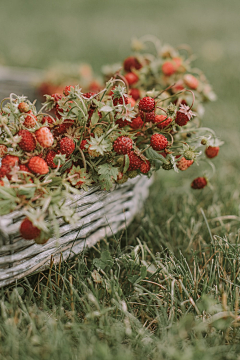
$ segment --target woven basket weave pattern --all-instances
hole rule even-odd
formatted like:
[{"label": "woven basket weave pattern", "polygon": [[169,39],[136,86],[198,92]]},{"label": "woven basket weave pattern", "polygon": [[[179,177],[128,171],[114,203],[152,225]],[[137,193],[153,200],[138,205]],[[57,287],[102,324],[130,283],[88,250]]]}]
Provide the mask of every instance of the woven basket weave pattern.
[{"label": "woven basket weave pattern", "polygon": [[123,185],[119,185],[111,192],[103,191],[96,187],[75,197],[75,201],[68,205],[77,205],[77,212],[80,217],[80,219],[76,225],[66,224],[61,218],[59,219],[60,229],[60,238],[51,238],[45,245],[39,245],[32,241],[27,241],[21,238],[19,234],[19,228],[23,215],[20,210],[4,216],[0,216],[0,287],[11,283],[33,272],[42,270],[49,266],[51,255],[57,263],[60,259],[60,255],[64,259],[69,258],[81,252],[84,247],[91,247],[98,241],[105,236],[109,236],[126,227],[140,210],[144,201],[148,195],[151,180],[143,176],[130,180]]}]

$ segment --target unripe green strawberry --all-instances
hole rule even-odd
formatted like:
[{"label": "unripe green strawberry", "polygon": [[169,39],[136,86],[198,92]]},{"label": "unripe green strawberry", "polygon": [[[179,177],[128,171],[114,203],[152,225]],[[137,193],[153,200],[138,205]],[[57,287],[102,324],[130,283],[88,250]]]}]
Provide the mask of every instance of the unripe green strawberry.
[{"label": "unripe green strawberry", "polygon": [[129,171],[127,172],[128,178],[132,178],[131,179],[136,177],[138,175],[138,171],[136,170],[131,170],[133,171]]}]

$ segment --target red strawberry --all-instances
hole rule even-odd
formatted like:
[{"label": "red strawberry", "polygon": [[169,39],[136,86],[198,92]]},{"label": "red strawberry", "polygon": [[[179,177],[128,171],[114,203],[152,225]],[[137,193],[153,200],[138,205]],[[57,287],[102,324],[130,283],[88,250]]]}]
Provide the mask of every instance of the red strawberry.
[{"label": "red strawberry", "polygon": [[[186,160],[183,156],[177,163],[177,168],[178,166],[179,170],[184,171],[188,169],[193,163],[195,161],[191,160]],[[176,156],[177,159],[180,156]]]},{"label": "red strawberry", "polygon": [[155,120],[155,113],[154,111],[150,112],[146,112],[140,111],[139,113],[141,118],[143,118],[141,119],[145,121],[143,122],[154,122]]},{"label": "red strawberry", "polygon": [[119,129],[120,128],[123,128],[125,126],[129,126],[130,124],[130,122],[126,120],[119,119],[114,123],[118,124]]},{"label": "red strawberry", "polygon": [[182,105],[181,103],[180,108],[177,112],[175,120],[176,124],[180,126],[183,126],[187,124],[190,119],[191,121],[192,116],[195,116],[187,105]]},{"label": "red strawberry", "polygon": [[101,89],[101,87],[100,83],[95,80],[93,81],[89,84],[89,89],[90,91],[98,93]]},{"label": "red strawberry", "polygon": [[132,98],[136,101],[140,98],[140,93],[139,89],[135,88],[132,88],[131,90],[130,88],[129,95],[133,97]]},{"label": "red strawberry", "polygon": [[83,96],[84,98],[88,98],[88,99],[97,94],[94,92],[87,92],[89,93],[84,93]]},{"label": "red strawberry", "polygon": [[68,129],[69,128],[74,125],[74,120],[69,119],[65,119],[63,123],[57,126],[54,130],[54,136],[58,136],[64,134]]},{"label": "red strawberry", "polygon": [[21,171],[30,172],[29,168],[24,164],[20,164],[19,166],[19,170]]},{"label": "red strawberry", "polygon": [[134,85],[139,79],[138,75],[134,74],[136,73],[130,72],[124,75],[125,79],[129,85],[130,87],[133,83]]},{"label": "red strawberry", "polygon": [[143,161],[140,167],[140,169],[141,173],[146,174],[150,171],[151,165],[149,160],[146,160],[146,162]]},{"label": "red strawberry", "polygon": [[124,61],[123,65],[124,69],[126,72],[130,72],[132,69],[136,69],[138,70],[142,68],[142,65],[141,64],[136,57],[132,56],[129,57],[124,60]]},{"label": "red strawberry", "polygon": [[166,137],[161,134],[153,134],[151,137],[150,143],[153,149],[158,151],[163,150],[168,146],[168,141]]},{"label": "red strawberry", "polygon": [[45,158],[45,160],[48,166],[53,169],[56,168],[57,168],[57,165],[53,162],[55,161],[53,161],[57,153],[55,151],[51,150],[49,150]]},{"label": "red strawberry", "polygon": [[10,173],[11,171],[11,167],[7,165],[2,165],[0,169],[0,179],[1,179],[6,176],[10,181],[11,177]]},{"label": "red strawberry", "polygon": [[218,147],[216,147],[208,146],[205,151],[206,156],[209,158],[213,158],[217,156],[219,152],[220,148]]},{"label": "red strawberry", "polygon": [[35,137],[36,135],[37,140],[42,147],[47,148],[52,146],[54,141],[54,138],[49,128],[47,127],[41,127],[40,129],[35,132]]},{"label": "red strawberry", "polygon": [[156,115],[154,121],[155,125],[157,122],[157,126],[159,129],[163,129],[167,127],[172,121],[172,119],[171,118],[167,118],[167,116],[165,115]]},{"label": "red strawberry", "polygon": [[162,66],[162,71],[164,75],[169,76],[173,75],[176,71],[176,67],[175,63],[168,61],[166,61]]},{"label": "red strawberry", "polygon": [[188,88],[189,87],[191,89],[196,90],[199,84],[199,82],[197,78],[190,74],[185,74],[183,78],[184,81]]},{"label": "red strawberry", "polygon": [[204,188],[207,184],[207,179],[204,177],[199,177],[195,179],[194,179],[191,185],[192,188],[195,189],[200,189]]},{"label": "red strawberry", "polygon": [[142,119],[140,118],[142,117],[137,117],[135,118],[134,118],[130,124],[129,124],[131,128],[136,130],[137,129],[143,128],[142,127],[144,123]]},{"label": "red strawberry", "polygon": [[178,69],[182,64],[182,59],[179,57],[175,57],[172,59],[175,65],[175,68]]},{"label": "red strawberry", "polygon": [[120,136],[114,141],[113,145],[114,151],[118,154],[126,154],[132,149],[133,143],[131,138],[124,136]]},{"label": "red strawberry", "polygon": [[39,156],[33,156],[29,161],[28,166],[31,171],[32,172],[36,174],[44,175],[48,173],[49,171],[48,165],[47,164],[44,159],[43,159]]},{"label": "red strawberry", "polygon": [[49,124],[53,124],[54,122],[52,118],[53,117],[48,116],[44,116],[41,122],[43,124],[48,123]]},{"label": "red strawberry", "polygon": [[145,112],[150,112],[154,111],[155,107],[155,100],[153,98],[149,97],[145,97],[141,99],[139,103],[139,110]]},{"label": "red strawberry", "polygon": [[1,179],[0,182],[0,186],[4,186],[4,183]]},{"label": "red strawberry", "polygon": [[80,145],[80,149],[83,150],[85,149],[85,145],[87,144],[87,140],[82,140]]},{"label": "red strawberry", "polygon": [[56,93],[52,94],[51,96],[55,102],[59,101],[63,96],[63,95]]},{"label": "red strawberry", "polygon": [[19,159],[17,156],[11,155],[7,155],[3,157],[2,162],[2,166],[5,165],[9,166],[11,168],[15,166],[16,165],[18,165]]},{"label": "red strawberry", "polygon": [[128,153],[129,159],[129,164],[130,162],[129,166],[128,171],[136,170],[139,169],[142,163],[142,159],[136,155],[133,151],[131,151]]},{"label": "red strawberry", "polygon": [[4,145],[0,145],[0,158],[4,156],[7,152],[8,148]]},{"label": "red strawberry", "polygon": [[21,149],[27,152],[29,152],[33,151],[36,147],[36,141],[33,135],[27,130],[20,130],[18,133],[19,136],[21,136],[21,140],[18,144]]},{"label": "red strawberry", "polygon": [[72,87],[74,90],[74,86],[73,85],[69,85],[65,87],[63,91],[63,94],[66,96],[68,96],[71,89]]},{"label": "red strawberry", "polygon": [[60,144],[60,152],[63,154],[69,155],[72,154],[75,149],[75,144],[73,140],[67,137],[65,137],[61,139]]},{"label": "red strawberry", "polygon": [[24,121],[23,125],[28,128],[32,128],[36,125],[38,121],[36,116],[34,115],[33,114],[31,110],[26,113],[30,114],[26,116]]},{"label": "red strawberry", "polygon": [[29,105],[27,103],[23,102],[21,102],[20,104],[19,102],[18,108],[21,113],[27,113],[29,110]]},{"label": "red strawberry", "polygon": [[128,103],[131,104],[131,107],[134,107],[136,103],[136,101],[131,97],[128,98]]},{"label": "red strawberry", "polygon": [[25,218],[22,222],[20,226],[20,233],[22,237],[23,238],[27,240],[32,240],[36,238],[40,235],[41,231],[41,230],[33,225],[31,221],[27,218]]},{"label": "red strawberry", "polygon": [[175,93],[180,92],[178,91],[184,90],[184,84],[182,80],[180,80],[176,82],[172,88],[172,91]]},{"label": "red strawberry", "polygon": [[122,96],[118,97],[114,97],[113,95],[113,105],[115,106],[119,105],[123,105],[123,99],[126,106],[129,102],[127,96],[123,95],[123,98]]}]

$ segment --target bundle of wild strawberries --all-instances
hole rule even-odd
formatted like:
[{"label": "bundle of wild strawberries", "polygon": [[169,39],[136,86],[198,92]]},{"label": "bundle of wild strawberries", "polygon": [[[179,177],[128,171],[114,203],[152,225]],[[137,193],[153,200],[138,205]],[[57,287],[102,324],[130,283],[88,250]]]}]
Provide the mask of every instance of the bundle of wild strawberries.
[{"label": "bundle of wild strawberries", "polygon": [[[138,58],[130,57],[124,61],[124,76],[118,73],[106,83],[106,87],[97,93],[82,93],[80,86],[66,86],[62,94],[46,95],[46,101],[37,113],[36,106],[24,97],[12,94],[2,102],[0,118],[0,155],[1,159],[0,178],[0,216],[20,208],[26,216],[20,227],[20,233],[23,238],[29,240],[33,239],[38,243],[45,243],[52,235],[59,236],[59,217],[67,222],[74,223],[77,219],[74,208],[68,205],[74,195],[86,190],[91,186],[98,185],[104,190],[110,190],[116,183],[121,184],[139,175],[150,176],[156,170],[166,170],[185,171],[201,157],[205,161],[218,155],[220,142],[210,128],[201,128],[197,112],[193,112],[195,92],[188,88],[183,88],[177,94],[171,89],[176,85],[170,86],[165,90],[144,91],[140,85],[139,97],[133,96],[133,88],[129,89],[129,74],[134,73],[140,78],[138,71],[150,65],[143,65]],[[201,189],[207,185],[208,180],[205,174],[192,181],[192,189]],[[188,104],[188,93],[191,97],[191,104]],[[167,99],[162,96],[168,92]]]}]

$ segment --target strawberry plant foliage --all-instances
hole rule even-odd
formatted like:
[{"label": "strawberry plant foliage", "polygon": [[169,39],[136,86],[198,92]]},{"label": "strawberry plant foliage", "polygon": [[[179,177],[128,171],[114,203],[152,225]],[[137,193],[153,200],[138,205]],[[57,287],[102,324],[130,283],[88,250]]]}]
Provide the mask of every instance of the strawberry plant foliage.
[{"label": "strawberry plant foliage", "polygon": [[[58,236],[58,218],[62,217],[67,222],[74,223],[78,218],[74,213],[74,207],[69,205],[74,196],[96,185],[107,191],[135,176],[151,176],[152,172],[160,169],[164,171],[168,170],[183,171],[207,158],[213,158],[218,154],[220,143],[213,130],[200,126],[202,104],[207,98],[206,88],[210,89],[204,76],[196,80],[191,76],[183,77],[192,70],[187,64],[187,59],[180,57],[176,64],[182,63],[180,68],[162,65],[173,56],[171,48],[167,53],[158,52],[159,59],[150,58],[142,53],[137,58],[137,62],[132,58],[124,63],[122,75],[116,74],[107,81],[106,86],[98,91],[85,93],[79,85],[69,85],[64,88],[62,94],[56,93],[46,96],[46,100],[39,112],[36,108],[26,97],[13,94],[2,103],[0,117],[0,155],[1,159],[0,176],[0,216],[21,208],[26,217],[23,234],[29,240],[31,227],[40,229],[40,235],[36,235],[35,242],[43,243],[54,234]],[[204,173],[197,179],[208,179],[201,182],[196,179],[191,188],[202,189],[209,181],[209,174]],[[132,85],[123,80],[129,69],[138,75],[138,82]],[[170,68],[175,70],[170,76]]]}]

